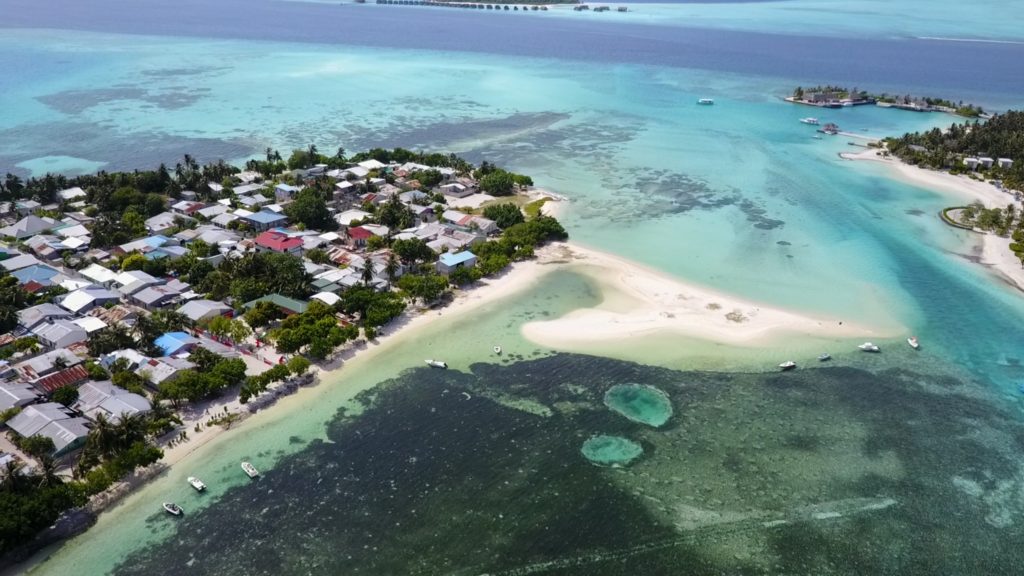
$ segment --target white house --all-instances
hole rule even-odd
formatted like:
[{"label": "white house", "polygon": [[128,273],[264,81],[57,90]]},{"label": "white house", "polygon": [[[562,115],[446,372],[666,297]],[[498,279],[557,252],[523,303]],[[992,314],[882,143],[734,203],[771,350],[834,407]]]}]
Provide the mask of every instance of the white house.
[{"label": "white house", "polygon": [[87,196],[86,191],[79,187],[72,187],[58,192],[57,195],[63,201],[72,201],[79,198],[83,198]]},{"label": "white house", "polygon": [[1000,169],[1010,169],[1013,165],[1013,160],[1008,158],[997,158],[997,164]]},{"label": "white house", "polygon": [[88,340],[88,332],[80,326],[69,320],[65,319],[56,319],[49,322],[41,324],[34,328],[32,332],[42,344],[50,348],[57,349],[61,349],[66,348],[78,342],[83,342]]},{"label": "white house", "polygon": [[978,158],[970,157],[965,157],[963,160],[963,165],[967,168],[971,170],[975,170],[978,166],[979,162]]},{"label": "white house", "polygon": [[988,169],[992,167],[994,163],[993,159],[989,157],[980,157],[977,159],[980,166],[986,169]]}]

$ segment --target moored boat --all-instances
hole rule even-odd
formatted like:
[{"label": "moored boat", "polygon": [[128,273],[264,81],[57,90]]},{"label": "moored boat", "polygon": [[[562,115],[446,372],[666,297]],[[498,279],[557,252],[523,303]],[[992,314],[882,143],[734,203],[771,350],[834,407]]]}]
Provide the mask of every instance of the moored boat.
[{"label": "moored boat", "polygon": [[179,516],[183,514],[182,509],[177,505],[171,502],[163,502],[162,506],[165,512],[175,516]]},{"label": "moored boat", "polygon": [[498,355],[500,355],[502,354],[502,350],[500,346],[494,346],[493,349],[494,353]]},{"label": "moored boat", "polygon": [[206,486],[201,480],[195,477],[189,477],[187,479],[188,483],[197,491],[201,492],[205,490]]},{"label": "moored boat", "polygon": [[817,358],[819,362],[823,362],[831,360],[831,355],[828,353],[824,353],[820,355]]},{"label": "moored boat", "polygon": [[696,102],[700,105],[712,105],[715,103],[713,99],[709,98],[701,98]]},{"label": "moored boat", "polygon": [[908,344],[914,349],[917,350],[921,347],[920,346],[919,342],[916,336],[912,336],[907,339]]},{"label": "moored boat", "polygon": [[858,346],[861,351],[868,352],[880,352],[880,348],[876,345],[870,342],[866,342]]},{"label": "moored boat", "polygon": [[791,370],[796,368],[797,364],[793,361],[787,361],[780,364],[779,363],[779,367],[782,371],[786,371]]},{"label": "moored boat", "polygon": [[242,462],[241,467],[246,474],[250,478],[255,478],[259,476],[259,472],[251,463],[247,462]]},{"label": "moored boat", "polygon": [[424,361],[431,367],[445,369],[449,367],[445,362],[438,360],[428,359]]},{"label": "moored boat", "polygon": [[816,118],[812,117],[807,117],[805,118],[801,118],[800,121],[802,123],[812,125],[818,125],[820,121]]}]

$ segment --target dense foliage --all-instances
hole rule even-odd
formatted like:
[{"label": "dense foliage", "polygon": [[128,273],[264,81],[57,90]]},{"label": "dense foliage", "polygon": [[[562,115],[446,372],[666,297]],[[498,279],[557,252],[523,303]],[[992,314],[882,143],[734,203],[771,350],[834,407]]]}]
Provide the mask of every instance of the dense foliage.
[{"label": "dense foliage", "polygon": [[1014,160],[1013,167],[1005,169],[994,165],[985,176],[1001,179],[1006,187],[1024,191],[1024,111],[1010,111],[996,116],[982,123],[972,122],[951,125],[946,131],[938,128],[923,132],[909,133],[897,138],[890,138],[886,142],[889,151],[906,162],[939,169],[947,169],[955,173],[967,171],[962,162],[964,156],[987,156],[993,158],[1008,158]]},{"label": "dense foliage", "polygon": [[523,213],[515,204],[506,203],[487,206],[482,213],[487,218],[493,220],[500,228],[505,229],[517,224],[525,221]]},{"label": "dense foliage", "polygon": [[341,326],[335,316],[334,310],[325,303],[313,299],[305,312],[289,316],[282,321],[280,326],[268,334],[269,339],[275,342],[278,351],[282,353],[294,353],[303,350],[311,357],[320,359],[326,357],[338,347],[357,336],[359,330],[354,326]]}]

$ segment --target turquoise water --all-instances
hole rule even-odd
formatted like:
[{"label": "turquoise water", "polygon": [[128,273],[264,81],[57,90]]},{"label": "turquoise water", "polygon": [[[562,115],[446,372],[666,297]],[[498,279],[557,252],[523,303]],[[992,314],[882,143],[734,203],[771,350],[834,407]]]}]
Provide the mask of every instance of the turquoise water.
[{"label": "turquoise water", "polygon": [[[710,396],[668,389],[677,413],[657,430],[628,421],[600,404],[606,388],[589,391],[612,421],[568,420],[550,428],[513,428],[548,445],[565,432],[573,439],[549,447],[578,465],[557,482],[596,481],[580,447],[597,434],[620,436],[641,444],[645,454],[625,470],[654,466],[658,474],[598,481],[645,487],[666,503],[676,483],[718,505],[689,499],[666,508],[778,509],[788,485],[808,497],[785,503],[789,512],[820,502],[886,492],[915,501],[915,513],[898,519],[905,539],[917,521],[936,523],[927,507],[941,505],[953,483],[986,504],[998,524],[1018,513],[1005,438],[1016,414],[1024,308],[1020,295],[962,257],[962,233],[943,227],[933,214],[952,201],[938,193],[894,182],[879,166],[847,163],[836,156],[857,140],[843,136],[816,140],[798,118],[813,114],[850,132],[872,137],[947,124],[952,118],[869,108],[818,112],[779,101],[796,84],[851,80],[863,87],[967,98],[992,107],[1020,106],[1024,75],[1010,73],[1023,54],[1015,45],[911,40],[912,35],[1018,39],[1016,6],[1001,6],[1005,19],[959,3],[826,3],[805,1],[734,4],[638,5],[627,15],[521,15],[513,27],[503,15],[346,5],[345,25],[325,26],[324,6],[254,1],[247,28],[232,26],[224,13],[236,4],[186,2],[179,18],[164,18],[161,4],[124,7],[118,0],[85,7],[69,3],[52,21],[33,13],[31,4],[16,0],[0,30],[0,172],[93,171],[173,163],[183,154],[240,161],[270,145],[284,150],[314,142],[323,150],[392,146],[447,150],[509,166],[570,199],[564,219],[575,241],[621,255],[682,278],[756,301],[918,335],[925,349],[914,356],[899,338],[870,358],[833,348],[839,368],[790,381],[766,376],[692,375],[690,381],[665,380],[692,392],[725,381],[737,385]],[[351,419],[364,408],[350,397],[389,378],[434,385],[440,374],[403,373],[428,357],[445,358],[455,375],[472,372],[482,380],[454,382],[453,388],[507,410],[547,419],[580,407],[529,387],[563,382],[551,374],[635,374],[636,369],[589,356],[563,361],[521,338],[520,324],[600,302],[600,291],[579,275],[558,272],[527,295],[491,305],[471,317],[436,324],[407,346],[354,362],[339,378],[293,399],[245,424],[245,434],[230,434],[101,518],[97,528],[66,545],[37,574],[109,573],[132,553],[158,564],[161,547],[146,557],[147,546],[192,540],[153,509],[153,501],[180,500],[201,536],[230,552],[217,537],[217,516],[239,505],[263,508],[236,464],[246,458],[283,484],[326,462],[353,432],[330,424],[343,406]],[[943,456],[943,420],[986,421],[1000,420],[972,446],[985,448],[976,467],[965,471]],[[935,412],[916,422],[914,441],[902,447],[887,429],[918,415],[897,411],[923,399],[903,387],[934,384],[985,395],[983,404],[925,396]],[[650,542],[678,529],[678,518],[633,516],[626,505],[614,510]],[[684,344],[666,340],[662,346],[681,350],[672,367],[734,369],[728,348],[716,350],[714,359],[689,359]],[[739,433],[753,421],[774,435],[781,453],[758,456],[757,440]],[[970,527],[979,547],[992,537],[1002,551],[1007,534],[981,518]],[[758,534],[723,556],[764,554],[773,535]],[[796,570],[802,559],[776,542],[789,573],[827,573],[826,568]],[[136,36],[120,35],[105,10],[131,15]],[[197,500],[183,480],[194,473],[210,484],[210,492]],[[316,518],[319,502],[290,501],[298,518]],[[871,469],[899,489],[869,477],[850,489],[852,470]],[[942,460],[917,501],[912,480],[935,464]],[[788,355],[785,341],[762,358],[769,367]],[[873,527],[872,545],[885,549],[885,522]],[[401,465],[403,454],[369,463],[384,469]],[[726,463],[710,460],[728,447],[742,453]],[[578,542],[580,551],[612,544],[598,538]],[[331,530],[314,525],[306,534],[312,543]],[[723,468],[740,476],[734,484],[719,485]],[[790,534],[793,542],[815,543],[816,533]],[[854,554],[828,538],[839,560]],[[686,446],[686,460],[658,458]],[[279,26],[284,17],[307,20],[306,26]],[[479,476],[481,485],[503,481],[492,472]],[[814,432],[783,429],[799,419]],[[497,343],[506,351],[500,362],[488,352]],[[695,106],[700,97],[715,97],[714,107]],[[649,431],[615,429],[614,420]],[[971,454],[965,440],[950,454]],[[812,459],[814,472],[792,471]],[[535,475],[519,488],[543,484]],[[443,422],[463,417],[457,408]]]},{"label": "turquoise water", "polygon": [[604,397],[604,403],[607,407],[632,421],[648,425],[656,428],[662,426],[671,418],[673,411],[671,402],[667,394],[652,385],[631,384],[617,384],[606,391]]},{"label": "turquoise water", "polygon": [[623,466],[633,461],[643,454],[643,446],[631,440],[617,436],[597,435],[586,440],[581,447],[582,454],[590,461],[598,465],[615,466]]}]

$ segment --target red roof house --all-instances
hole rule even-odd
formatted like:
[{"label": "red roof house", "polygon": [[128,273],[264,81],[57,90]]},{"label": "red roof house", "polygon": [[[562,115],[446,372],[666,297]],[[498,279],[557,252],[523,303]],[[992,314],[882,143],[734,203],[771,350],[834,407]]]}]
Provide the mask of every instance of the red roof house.
[{"label": "red roof house", "polygon": [[365,246],[370,237],[375,236],[372,232],[360,226],[355,227],[351,227],[346,230],[346,234],[354,246]]},{"label": "red roof house", "polygon": [[297,237],[289,237],[288,235],[276,230],[269,230],[262,233],[255,238],[255,242],[258,247],[263,249],[280,253],[296,253],[300,251],[303,245],[302,239]]}]

